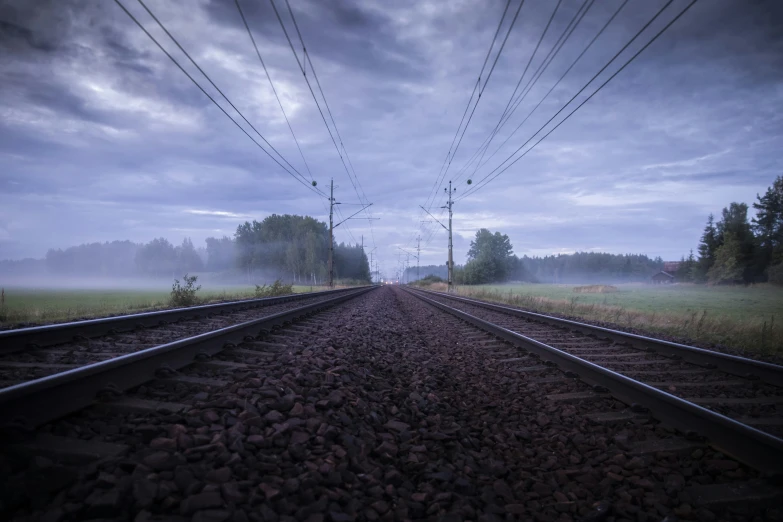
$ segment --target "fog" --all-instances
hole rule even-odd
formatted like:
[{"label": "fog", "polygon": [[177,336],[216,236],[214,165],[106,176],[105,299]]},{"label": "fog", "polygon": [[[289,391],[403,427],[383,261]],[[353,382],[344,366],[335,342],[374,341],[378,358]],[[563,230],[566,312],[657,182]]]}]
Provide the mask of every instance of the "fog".
[{"label": "fog", "polygon": [[[16,276],[10,277],[0,273],[0,288],[10,289],[53,290],[116,290],[149,291],[169,291],[175,279],[183,282],[183,274],[166,278],[132,277],[109,278],[105,277],[69,277],[49,275],[39,276]],[[272,273],[254,272],[249,278],[245,275],[232,278],[222,277],[216,274],[206,273],[191,273],[198,277],[196,284],[201,286],[203,290],[220,290],[232,287],[246,287],[257,284],[269,284],[276,279]]]},{"label": "fog", "polygon": [[[0,284],[8,287],[90,289],[158,289],[170,287],[175,278],[182,280],[185,274],[196,275],[202,288],[273,283],[277,280],[300,285],[323,285],[327,280],[328,234],[325,224],[308,217],[286,215],[282,216],[273,215],[260,222],[245,223],[238,228],[236,237],[207,238],[203,247],[195,245],[187,236],[177,245],[162,237],[143,243],[122,240],[100,243],[87,243],[62,249],[49,249],[44,259],[0,260]],[[338,243],[333,249],[336,278],[357,281],[369,281],[369,263],[361,246]]]}]

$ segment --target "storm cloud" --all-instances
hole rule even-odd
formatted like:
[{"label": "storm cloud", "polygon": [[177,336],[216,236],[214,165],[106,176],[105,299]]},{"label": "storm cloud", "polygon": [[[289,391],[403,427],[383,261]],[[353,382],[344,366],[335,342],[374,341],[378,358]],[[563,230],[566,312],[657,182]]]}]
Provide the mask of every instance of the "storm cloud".
[{"label": "storm cloud", "polygon": [[[276,213],[298,213],[327,219],[326,201],[296,181],[262,152],[191,83],[114,2],[65,0],[0,0],[0,258],[41,257],[47,249],[92,241],[191,237],[197,245],[208,236],[232,235],[239,222]],[[679,258],[697,243],[707,216],[734,201],[752,202],[783,170],[783,4],[776,0],[701,0],[611,82],[543,142],[487,186],[454,204],[455,260],[462,262],[476,229],[485,227],[509,234],[517,254],[535,255],[590,250]],[[445,262],[446,233],[417,208],[429,201],[437,217],[444,218],[441,195],[428,201],[506,3],[501,1],[340,1],[291,0],[291,6],[363,192],[353,188],[269,1],[239,0],[314,178],[323,191],[334,177],[343,218],[366,196],[378,221],[352,220],[337,228],[337,240],[374,245],[384,273],[394,274],[400,248],[413,249],[422,235],[422,264]],[[573,96],[666,2],[630,0],[598,40],[513,137],[479,171],[461,169],[494,128],[556,5],[558,9],[524,80],[523,87],[584,1],[526,0],[444,181],[455,178],[458,197],[467,190],[466,178],[478,181],[503,161]],[[309,180],[309,175],[232,0],[148,1],[147,5],[256,128]],[[488,149],[487,159],[533,108],[620,5],[622,0],[595,0],[562,49]],[[122,2],[203,87],[244,125],[135,0]],[[677,0],[620,59],[625,60],[689,2]],[[291,36],[296,35],[284,2],[275,1]],[[589,93],[618,68],[613,64],[584,94]]]}]

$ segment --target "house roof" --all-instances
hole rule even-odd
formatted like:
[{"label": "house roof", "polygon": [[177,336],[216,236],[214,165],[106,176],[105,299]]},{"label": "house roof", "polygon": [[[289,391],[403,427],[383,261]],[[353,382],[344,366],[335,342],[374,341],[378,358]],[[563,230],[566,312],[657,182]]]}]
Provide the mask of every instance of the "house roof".
[{"label": "house roof", "polygon": [[662,274],[670,278],[674,278],[675,276],[669,273],[664,271],[661,271],[651,276],[654,277]]}]

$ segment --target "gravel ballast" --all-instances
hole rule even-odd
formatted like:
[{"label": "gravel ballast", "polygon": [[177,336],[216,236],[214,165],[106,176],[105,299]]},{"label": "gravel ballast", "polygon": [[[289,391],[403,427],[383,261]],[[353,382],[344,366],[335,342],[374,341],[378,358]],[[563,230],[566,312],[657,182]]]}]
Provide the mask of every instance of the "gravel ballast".
[{"label": "gravel ballast", "polygon": [[25,438],[3,442],[0,473],[3,478],[0,518],[11,520],[73,521],[77,520],[294,521],[416,520],[587,520],[780,520],[782,513],[774,508],[736,508],[722,513],[697,505],[689,489],[695,486],[748,481],[757,478],[755,472],[698,443],[684,451],[638,452],[642,441],[681,438],[645,415],[618,424],[594,422],[586,414],[627,412],[626,406],[507,344],[502,343],[396,289],[384,287],[267,336],[180,371],[180,381],[154,381],[128,393],[123,398],[162,402],[156,410],[138,411],[112,406],[94,407],[41,428],[39,433],[127,446],[123,454],[78,465],[12,449]]}]

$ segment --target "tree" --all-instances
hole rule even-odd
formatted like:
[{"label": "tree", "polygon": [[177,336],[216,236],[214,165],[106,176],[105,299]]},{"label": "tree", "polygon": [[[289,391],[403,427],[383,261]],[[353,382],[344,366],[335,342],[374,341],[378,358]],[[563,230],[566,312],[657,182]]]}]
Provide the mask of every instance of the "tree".
[{"label": "tree", "polygon": [[778,285],[783,285],[783,263],[777,263],[779,264],[771,265],[768,269],[768,279],[770,283]]},{"label": "tree", "polygon": [[714,223],[714,216],[710,214],[698,247],[699,256],[696,267],[696,276],[695,280],[700,281],[706,281],[708,272],[714,263],[716,251],[720,245],[718,237],[718,232]]},{"label": "tree", "polygon": [[342,243],[335,246],[334,253],[335,269],[336,278],[370,282],[370,271],[368,259],[360,245],[347,245]]},{"label": "tree", "polygon": [[477,284],[507,280],[510,272],[513,267],[513,248],[507,235],[497,232],[493,233],[487,229],[480,229],[471,244],[468,254],[468,262],[465,266],[465,283],[470,284]]},{"label": "tree", "polygon": [[688,282],[693,280],[696,263],[692,248],[687,258],[683,257],[677,270],[675,276],[677,281],[684,282]]},{"label": "tree", "polygon": [[45,261],[48,271],[53,274],[113,277],[134,274],[134,258],[139,245],[128,241],[114,241],[112,242],[83,244],[64,249],[51,249],[47,252]]},{"label": "tree", "polygon": [[733,233],[729,232],[724,237],[723,243],[717,250],[715,258],[715,262],[707,273],[708,281],[712,284],[726,284],[739,283],[743,281],[743,277],[744,267],[742,263],[742,251],[740,241],[735,237]]},{"label": "tree", "polygon": [[195,248],[190,238],[184,238],[181,246],[176,248],[177,260],[177,272],[186,272],[184,273],[202,271],[204,267],[202,260]]},{"label": "tree", "polygon": [[764,274],[771,265],[783,262],[783,176],[778,176],[762,197],[757,194],[757,202],[753,203],[756,213],[751,226],[756,238],[756,246],[754,262],[754,267],[757,274]]},{"label": "tree", "polygon": [[168,276],[173,276],[176,272],[178,259],[177,250],[169,241],[164,238],[156,238],[139,248],[135,257],[135,263],[139,273],[155,277]]},{"label": "tree", "polygon": [[752,282],[755,278],[756,274],[753,273],[752,261],[753,257],[753,250],[755,239],[747,216],[748,208],[747,204],[732,202],[729,207],[723,209],[721,220],[715,225],[718,232],[718,238],[721,245],[725,243],[725,237],[730,234],[736,239],[739,245],[740,253],[737,260],[743,272],[743,280],[746,282]]},{"label": "tree", "polygon": [[206,244],[207,258],[206,266],[208,271],[216,272],[229,270],[235,266],[236,252],[236,245],[234,239],[224,236],[219,239],[210,237],[205,240]]},{"label": "tree", "polygon": [[[262,221],[247,222],[238,226],[235,235],[236,264],[250,278],[254,272],[261,272],[264,277],[282,278],[292,281],[310,282],[314,279],[323,280],[326,274],[326,261],[328,256],[329,236],[326,224],[308,216],[286,215],[273,214]],[[369,281],[369,263],[360,245],[335,245],[335,271],[339,278]]]}]

